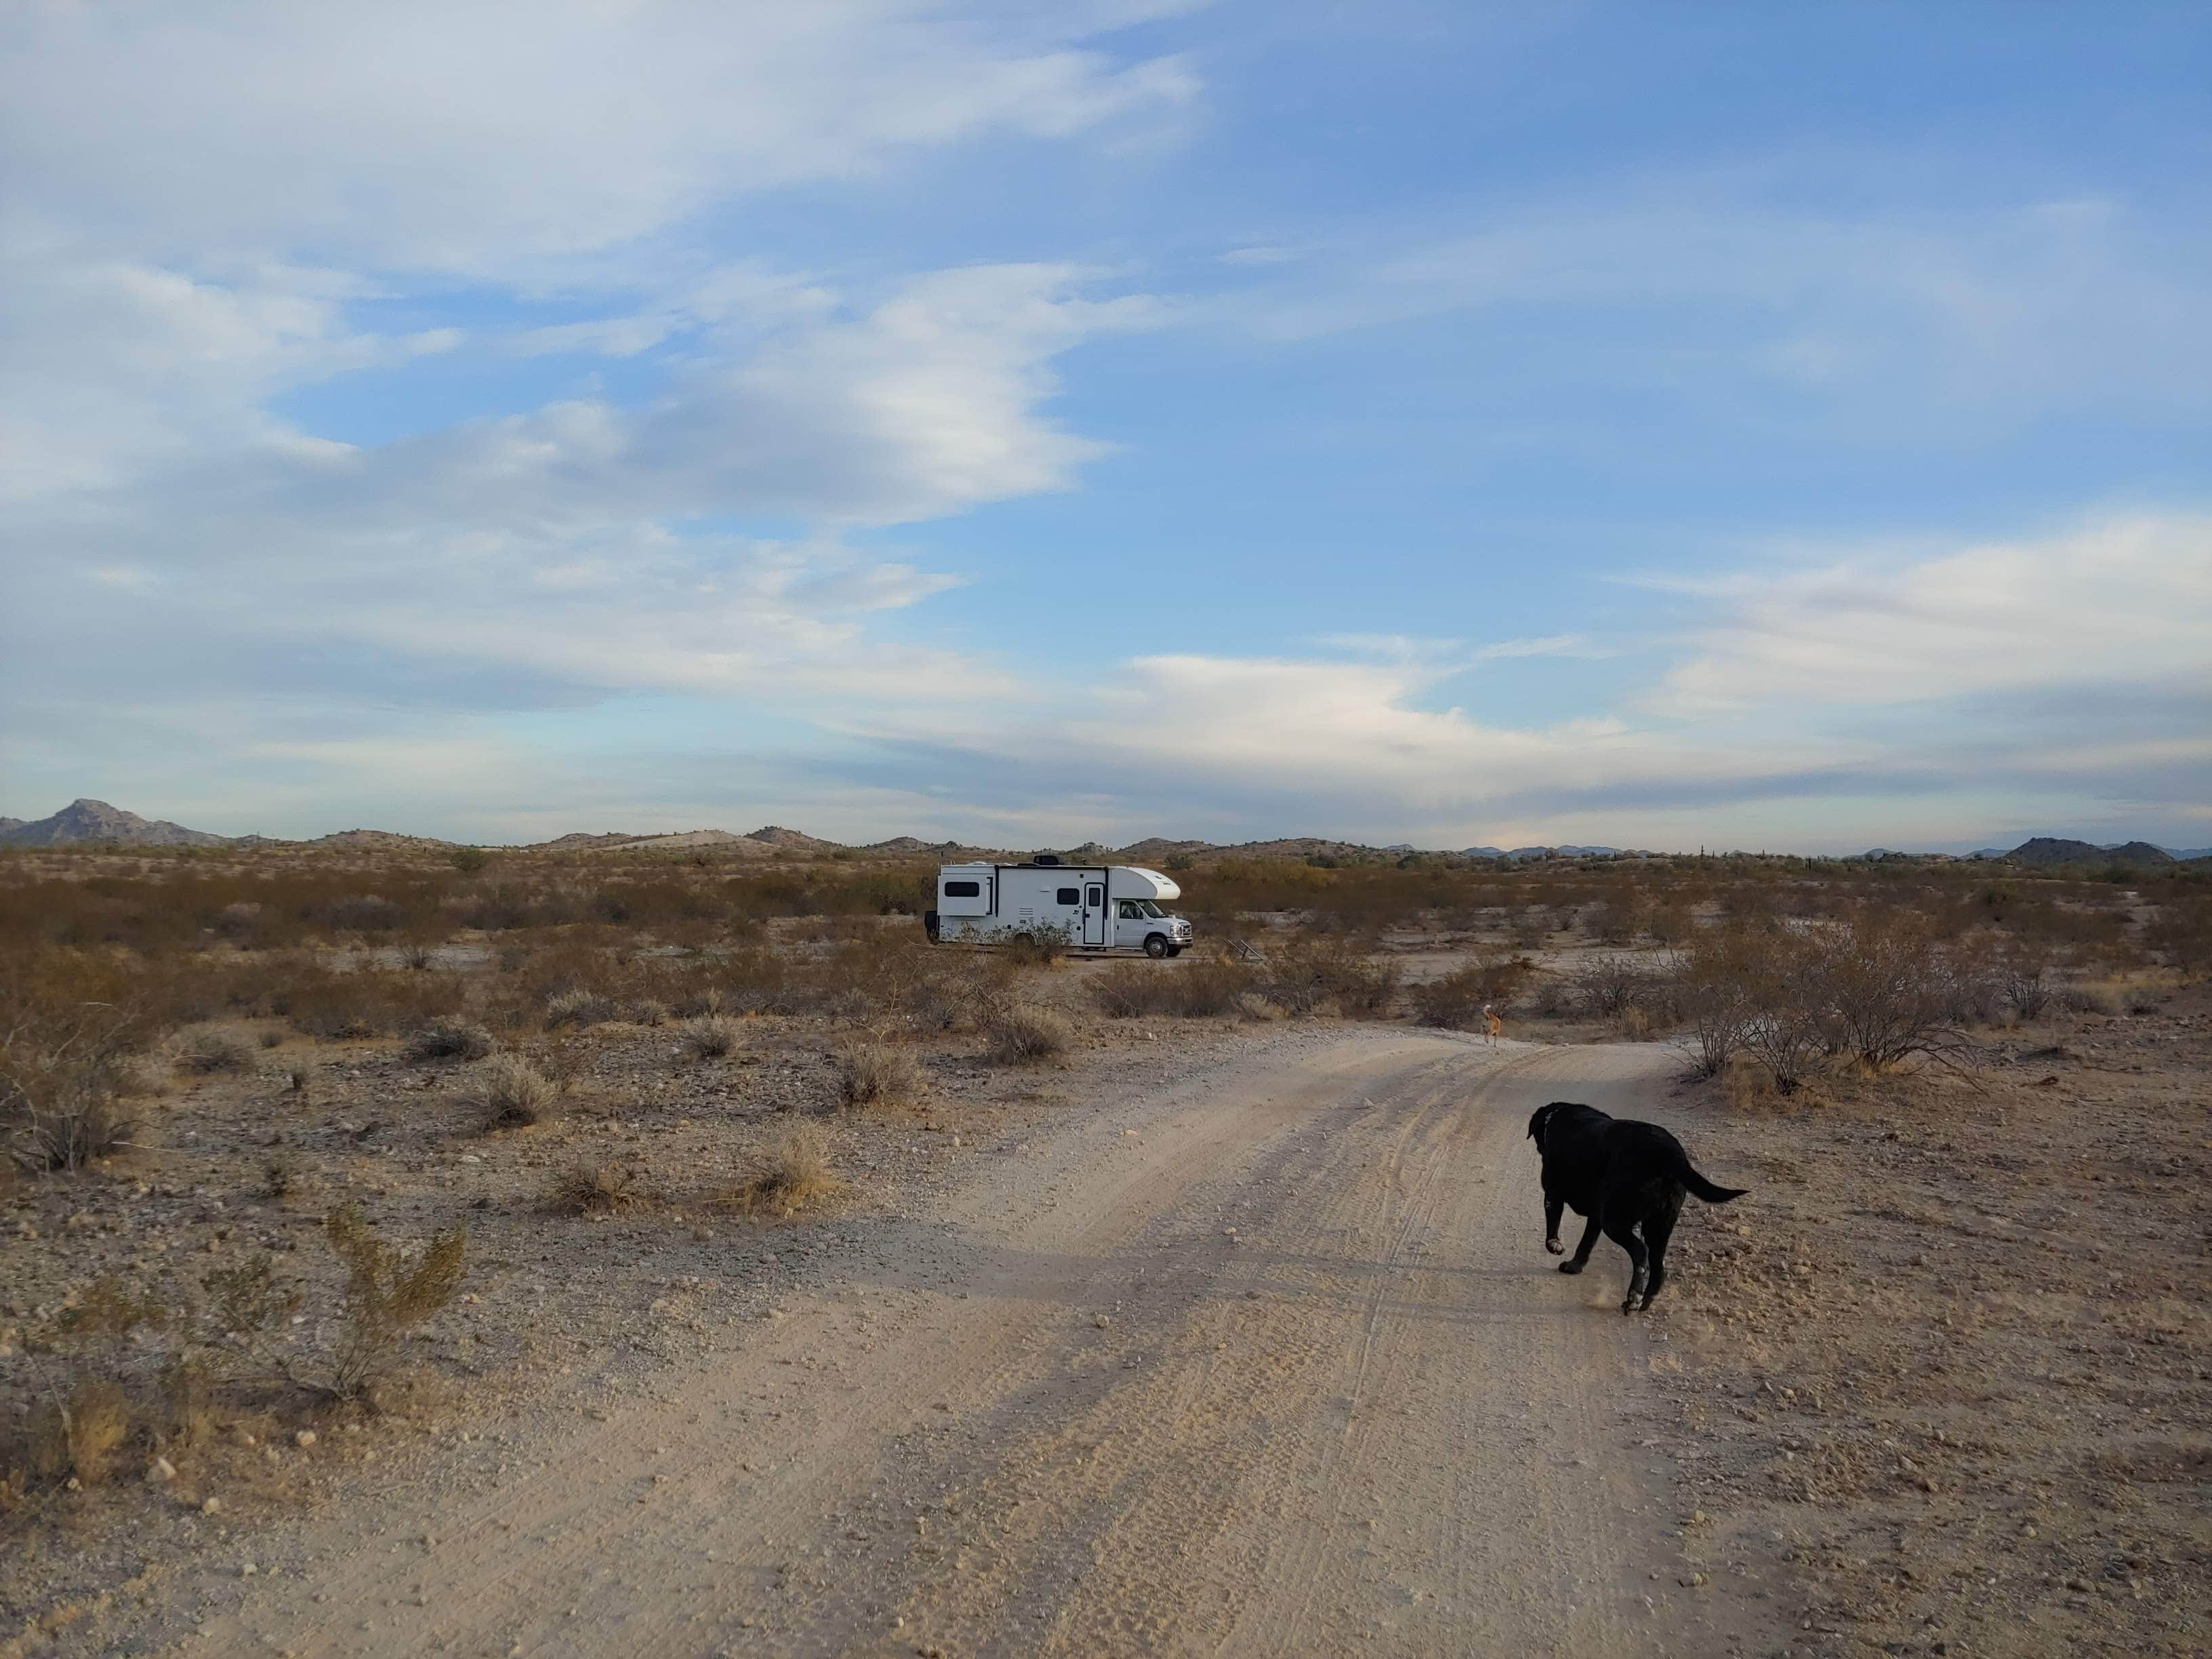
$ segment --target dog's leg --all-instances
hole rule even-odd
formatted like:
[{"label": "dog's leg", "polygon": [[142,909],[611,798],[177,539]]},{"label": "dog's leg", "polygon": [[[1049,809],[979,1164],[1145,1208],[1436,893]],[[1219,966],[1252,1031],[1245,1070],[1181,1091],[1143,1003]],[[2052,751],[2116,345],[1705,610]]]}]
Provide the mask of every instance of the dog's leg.
[{"label": "dog's leg", "polygon": [[1545,1201],[1546,1235],[1545,1249],[1554,1255],[1564,1254],[1565,1248],[1559,1239],[1559,1226],[1565,1202],[1547,1194]]},{"label": "dog's leg", "polygon": [[1665,1255],[1676,1218],[1674,1212],[1662,1210],[1644,1218],[1644,1231],[1649,1251],[1649,1276],[1640,1305],[1640,1310],[1648,1310],[1667,1279]]},{"label": "dog's leg", "polygon": [[1647,1281],[1647,1253],[1644,1242],[1636,1236],[1634,1220],[1624,1218],[1608,1219],[1603,1231],[1629,1255],[1632,1268],[1631,1279],[1621,1310],[1625,1315],[1633,1311],[1638,1298],[1644,1291]]},{"label": "dog's leg", "polygon": [[1559,1265],[1559,1269],[1562,1273],[1577,1274],[1582,1272],[1587,1264],[1601,1230],[1601,1224],[1598,1217],[1593,1216],[1587,1222],[1583,1234],[1572,1257]]}]

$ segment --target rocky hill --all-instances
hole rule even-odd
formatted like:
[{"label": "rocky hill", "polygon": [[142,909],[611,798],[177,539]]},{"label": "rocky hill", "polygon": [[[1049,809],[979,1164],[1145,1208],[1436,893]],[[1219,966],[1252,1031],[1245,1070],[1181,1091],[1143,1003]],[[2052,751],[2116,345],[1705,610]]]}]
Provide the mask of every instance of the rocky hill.
[{"label": "rocky hill", "polygon": [[2152,844],[2136,840],[2107,848],[2078,840],[2040,836],[2032,838],[2006,854],[2014,862],[2032,866],[2085,865],[2154,867],[2173,863],[2172,855]]},{"label": "rocky hill", "polygon": [[81,798],[46,818],[33,821],[1,820],[0,845],[33,847],[87,845],[215,847],[230,844],[232,838],[189,829],[166,820],[150,820],[100,800]]}]

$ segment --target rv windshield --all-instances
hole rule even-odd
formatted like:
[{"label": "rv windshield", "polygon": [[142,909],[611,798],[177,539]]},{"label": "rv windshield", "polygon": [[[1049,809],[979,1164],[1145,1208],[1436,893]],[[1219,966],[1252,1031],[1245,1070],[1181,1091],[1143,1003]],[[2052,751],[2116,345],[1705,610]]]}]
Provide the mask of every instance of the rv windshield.
[{"label": "rv windshield", "polygon": [[1120,902],[1120,914],[1126,918],[1146,917],[1155,919],[1164,919],[1164,914],[1156,902],[1149,900],[1124,900]]}]

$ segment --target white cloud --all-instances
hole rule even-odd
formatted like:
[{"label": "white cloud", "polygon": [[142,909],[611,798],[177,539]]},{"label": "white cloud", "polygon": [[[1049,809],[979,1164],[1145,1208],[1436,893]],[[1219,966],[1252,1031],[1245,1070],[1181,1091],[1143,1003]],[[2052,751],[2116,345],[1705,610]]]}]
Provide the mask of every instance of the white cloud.
[{"label": "white cloud", "polygon": [[[2212,352],[2212,307],[2195,275],[2212,255],[2201,226],[2176,229],[2110,199],[2054,200],[1923,214],[1892,204],[1876,210],[1823,212],[1767,205],[1750,180],[1672,178],[1573,202],[1495,208],[1473,232],[1440,236],[1429,228],[1375,228],[1219,306],[1221,319],[1285,342],[1456,313],[1498,319],[1488,371],[1504,374],[1531,337],[1543,339],[1542,371],[1553,383],[1650,386],[1682,399],[1755,399],[1762,391],[1842,406],[1893,433],[1903,423],[1957,443],[1962,414],[1978,416],[1969,432],[2048,406],[2204,409]],[[1546,325],[1595,314],[1614,324],[1583,339]]]},{"label": "white cloud", "polygon": [[1698,635],[1698,654],[1670,672],[1651,702],[1656,711],[1678,714],[1753,708],[1786,699],[1877,705],[2087,684],[2147,684],[2212,689],[2212,517],[2172,515],[2112,519],[2045,539],[1981,544],[1919,556],[1864,556],[1689,588],[1716,602],[1722,614]]},{"label": "white cloud", "polygon": [[1188,99],[1192,72],[1172,58],[1122,63],[1084,42],[1151,8],[1073,4],[1046,9],[941,5],[918,0],[812,0],[810,4],[547,0],[520,15],[507,5],[407,0],[366,7],[221,0],[184,9],[33,4],[10,8],[0,37],[0,131],[21,208],[148,246],[156,258],[202,258],[210,247],[281,256],[306,246],[349,264],[494,274],[539,257],[589,251],[647,234],[729,194],[864,173],[906,152],[994,131],[1054,139]]}]

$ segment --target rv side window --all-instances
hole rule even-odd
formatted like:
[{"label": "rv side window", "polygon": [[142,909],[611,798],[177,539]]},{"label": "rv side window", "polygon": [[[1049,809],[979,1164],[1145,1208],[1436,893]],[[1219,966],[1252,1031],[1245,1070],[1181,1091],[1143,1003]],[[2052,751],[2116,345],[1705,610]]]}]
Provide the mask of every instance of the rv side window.
[{"label": "rv side window", "polygon": [[1056,898],[1057,903],[1062,906],[1075,906],[1080,903],[1080,893],[1078,888],[1070,887],[1057,889]]},{"label": "rv side window", "polygon": [[975,881],[954,880],[946,882],[944,888],[945,896],[974,898],[981,896],[980,884]]}]

